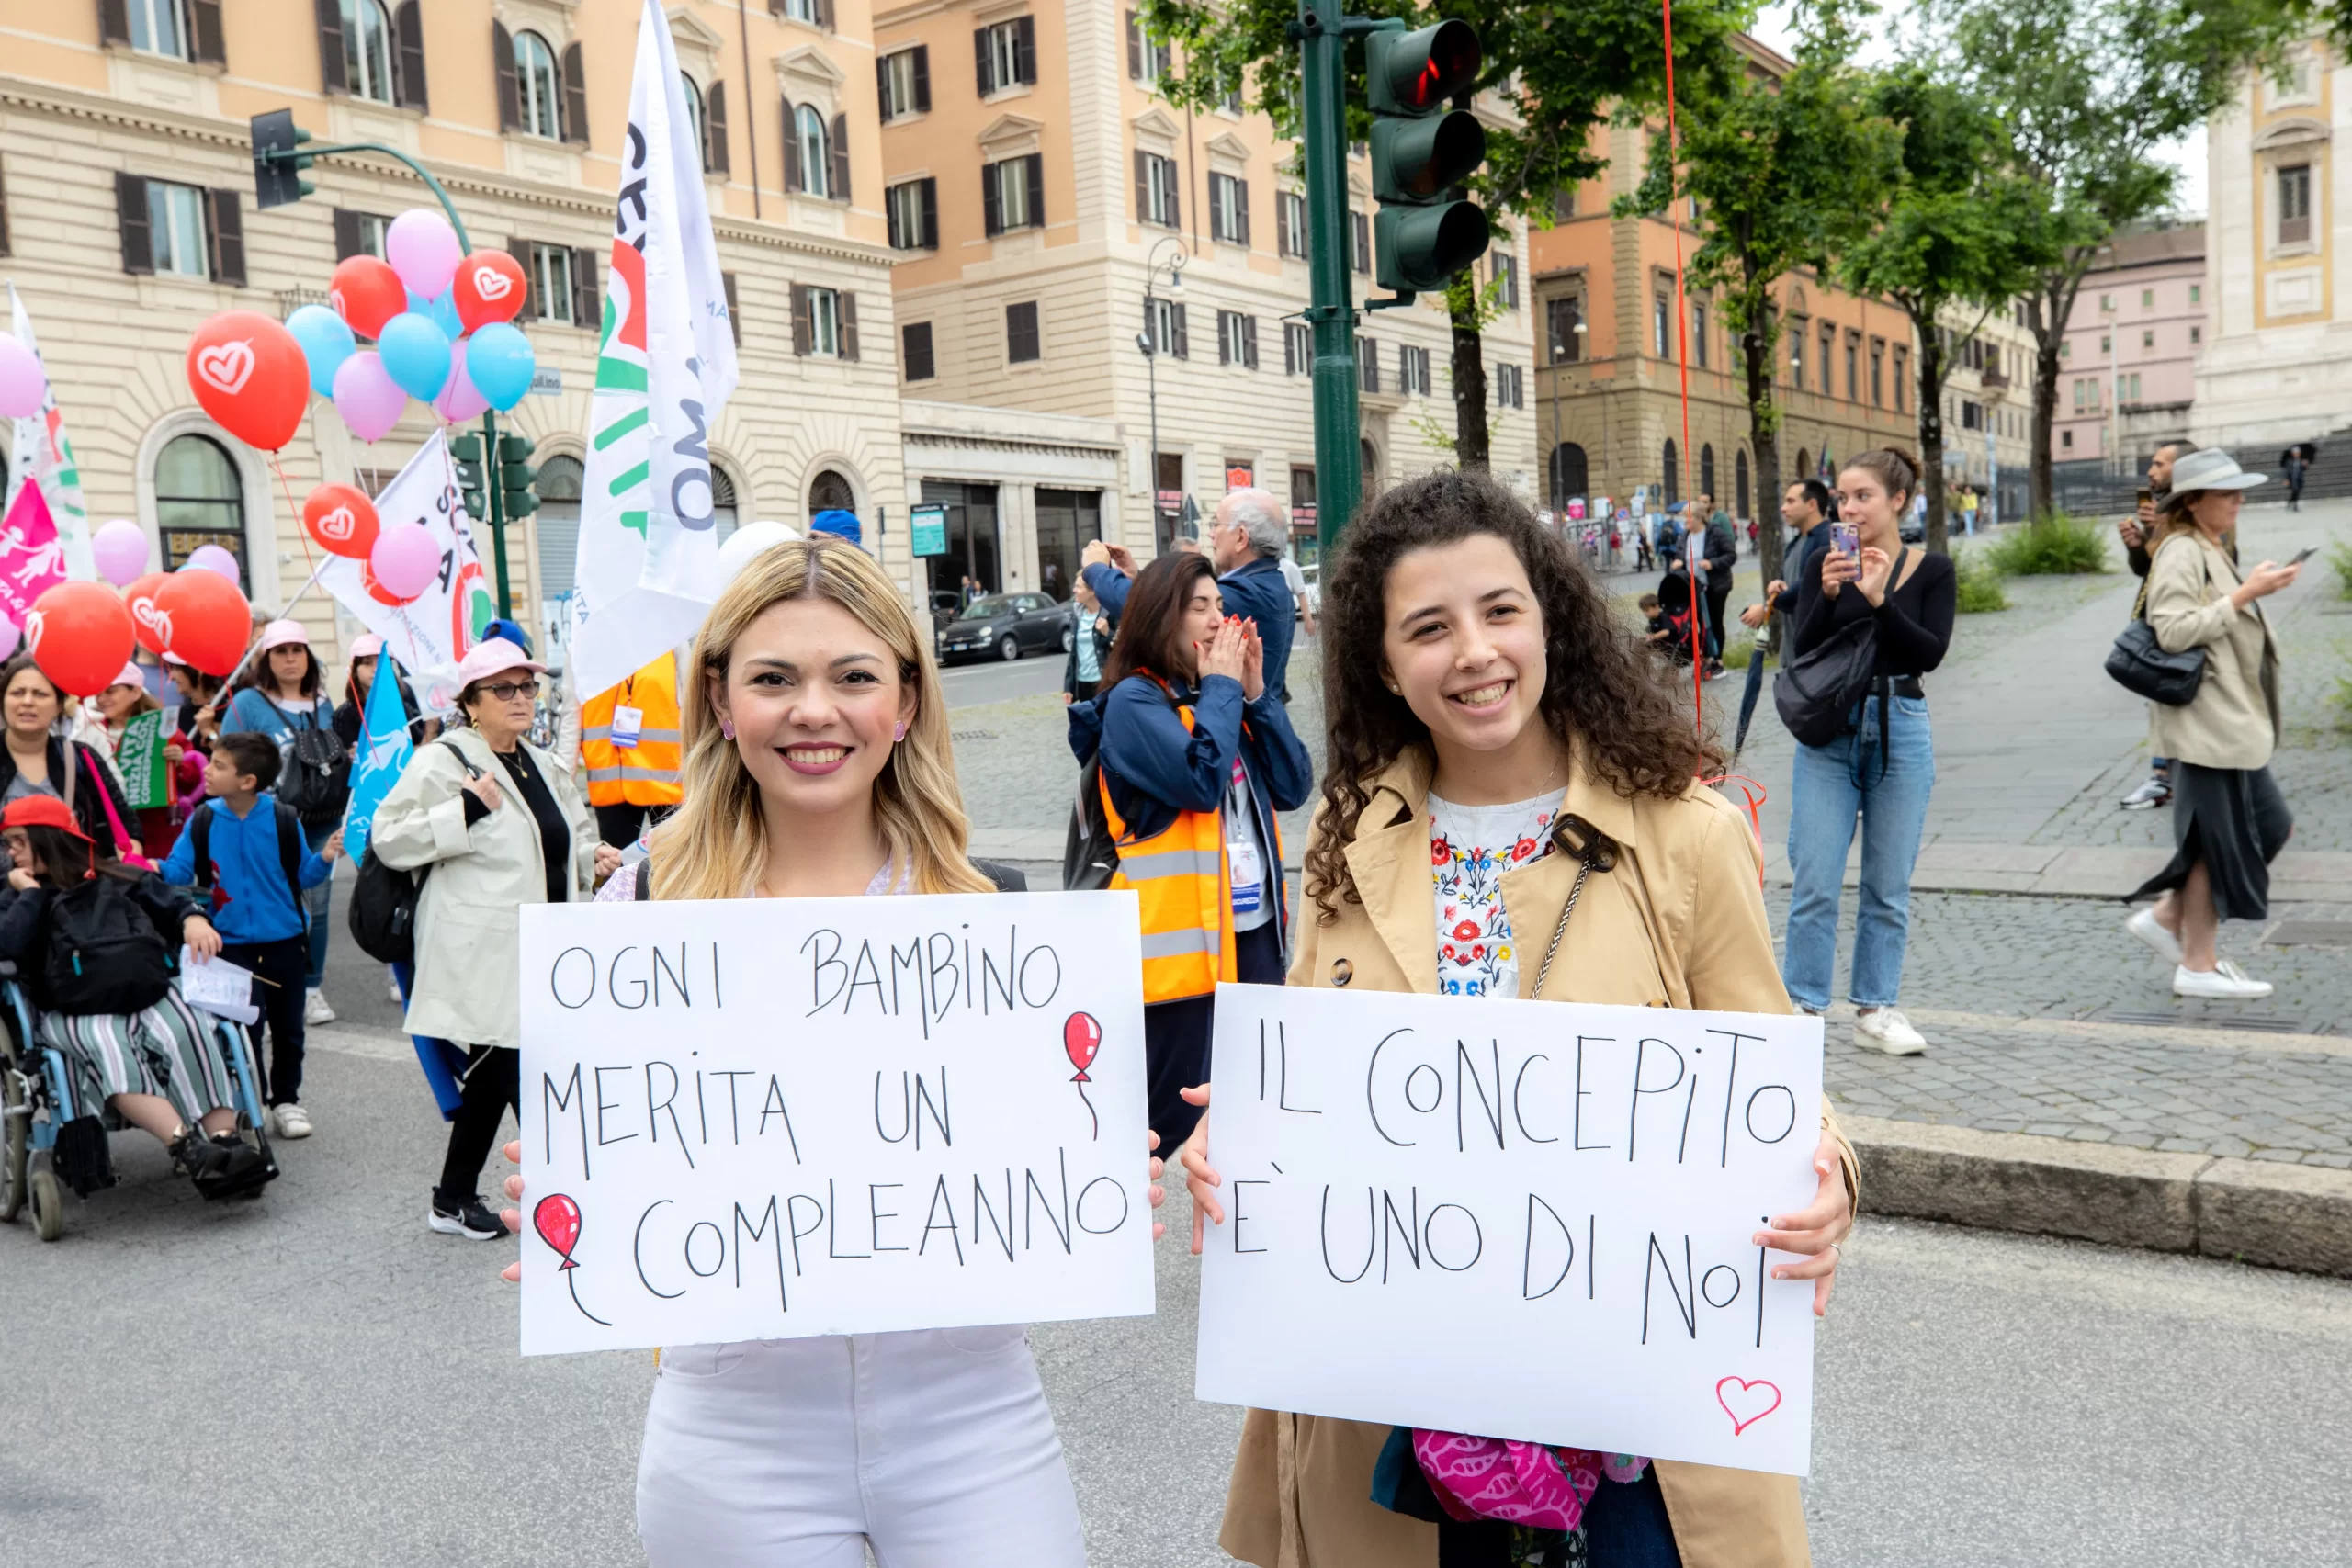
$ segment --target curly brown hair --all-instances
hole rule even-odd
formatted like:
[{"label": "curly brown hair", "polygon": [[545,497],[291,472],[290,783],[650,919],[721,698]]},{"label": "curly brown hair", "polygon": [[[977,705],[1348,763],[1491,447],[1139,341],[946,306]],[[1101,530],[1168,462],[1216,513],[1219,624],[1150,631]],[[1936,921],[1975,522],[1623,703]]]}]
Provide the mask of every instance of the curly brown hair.
[{"label": "curly brown hair", "polygon": [[1385,588],[1391,570],[1405,554],[1489,533],[1510,544],[1524,568],[1544,621],[1548,671],[1538,710],[1560,743],[1579,745],[1598,774],[1624,795],[1679,798],[1696,776],[1720,767],[1720,751],[1699,739],[1687,708],[1582,563],[1561,539],[1542,528],[1523,504],[1483,474],[1442,471],[1390,489],[1352,521],[1326,579],[1321,612],[1327,758],[1317,831],[1305,856],[1305,891],[1319,907],[1322,924],[1335,920],[1341,901],[1362,903],[1345,858],[1374,778],[1409,749],[1430,750],[1429,729],[1385,682]]}]

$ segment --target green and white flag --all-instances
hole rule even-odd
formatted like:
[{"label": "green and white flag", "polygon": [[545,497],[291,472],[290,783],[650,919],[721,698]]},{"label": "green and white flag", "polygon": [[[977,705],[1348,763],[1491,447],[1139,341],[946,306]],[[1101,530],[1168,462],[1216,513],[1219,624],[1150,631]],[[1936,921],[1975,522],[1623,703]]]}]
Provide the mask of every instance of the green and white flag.
[{"label": "green and white flag", "polygon": [[[96,574],[78,467],[51,383],[44,393],[42,408],[33,416],[14,421],[11,447],[12,458],[4,494],[0,496],[0,514],[14,502],[18,491],[27,481],[39,484],[63,549],[65,576],[75,581],[95,581]],[[12,281],[8,285],[13,333],[28,348],[39,352],[29,316]]]},{"label": "green and white flag", "polygon": [[721,587],[707,435],[737,383],[738,372],[723,281],[707,205],[699,140],[684,103],[667,17],[659,0],[644,0],[624,145],[624,160],[591,416],[576,567],[577,626],[571,651],[582,694],[605,691],[653,658],[692,640]]},{"label": "green and white flag", "polygon": [[163,728],[164,715],[159,710],[140,713],[129,720],[114,752],[117,772],[122,782],[128,805],[134,810],[156,808],[171,804]]}]

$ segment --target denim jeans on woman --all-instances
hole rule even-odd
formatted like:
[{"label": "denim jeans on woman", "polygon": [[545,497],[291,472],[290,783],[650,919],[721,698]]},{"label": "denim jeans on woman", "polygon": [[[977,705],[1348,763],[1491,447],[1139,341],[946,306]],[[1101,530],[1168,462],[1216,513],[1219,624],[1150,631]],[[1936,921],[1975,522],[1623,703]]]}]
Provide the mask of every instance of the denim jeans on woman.
[{"label": "denim jeans on woman", "polygon": [[1791,998],[1815,1011],[1826,1010],[1832,998],[1842,875],[1859,816],[1862,835],[1860,894],[1849,997],[1860,1007],[1896,1005],[1906,944],[1911,880],[1934,778],[1932,738],[1927,703],[1917,698],[1893,698],[1885,753],[1880,751],[1879,697],[1863,702],[1857,728],[1828,746],[1798,745],[1794,761],[1788,851],[1793,878],[1782,971]]}]

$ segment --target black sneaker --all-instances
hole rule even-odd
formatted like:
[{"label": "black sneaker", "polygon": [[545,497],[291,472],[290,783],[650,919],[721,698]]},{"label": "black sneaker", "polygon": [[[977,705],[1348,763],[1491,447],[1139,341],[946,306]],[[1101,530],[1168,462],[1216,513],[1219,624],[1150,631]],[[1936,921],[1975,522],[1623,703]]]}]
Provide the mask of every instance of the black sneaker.
[{"label": "black sneaker", "polygon": [[471,1239],[492,1239],[505,1234],[504,1227],[496,1215],[483,1205],[478,1194],[470,1196],[458,1207],[449,1208],[437,1193],[429,1201],[428,1224],[436,1233],[463,1235]]},{"label": "black sneaker", "polygon": [[229,1159],[228,1150],[198,1131],[190,1128],[168,1146],[175,1164],[190,1178],[201,1193],[209,1182],[217,1178]]},{"label": "black sneaker", "polygon": [[254,1193],[278,1174],[269,1157],[232,1133],[226,1132],[208,1137],[192,1132],[173,1146],[174,1156],[189,1175],[198,1193],[207,1200],[218,1201]]}]

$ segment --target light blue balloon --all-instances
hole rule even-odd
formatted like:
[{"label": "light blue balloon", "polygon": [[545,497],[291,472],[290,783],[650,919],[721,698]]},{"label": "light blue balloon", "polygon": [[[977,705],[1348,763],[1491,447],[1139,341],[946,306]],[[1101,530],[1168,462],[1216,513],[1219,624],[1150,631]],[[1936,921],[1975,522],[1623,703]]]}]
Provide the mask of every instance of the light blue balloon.
[{"label": "light blue balloon", "polygon": [[354,333],[341,316],[328,307],[313,304],[300,307],[287,318],[286,325],[305,355],[310,383],[314,392],[332,398],[334,373],[356,347]]},{"label": "light blue balloon", "polygon": [[467,377],[492,407],[503,412],[512,410],[528,391],[536,369],[535,355],[526,335],[512,324],[489,323],[477,330],[468,341]]},{"label": "light blue balloon", "polygon": [[411,290],[407,295],[407,308],[410,312],[424,316],[441,328],[447,337],[454,342],[464,335],[464,329],[457,310],[452,290],[428,300]]},{"label": "light blue balloon", "polygon": [[450,338],[427,317],[405,311],[388,321],[378,337],[378,350],[384,370],[393,382],[413,398],[428,402],[440,392],[447,378],[451,362]]}]

